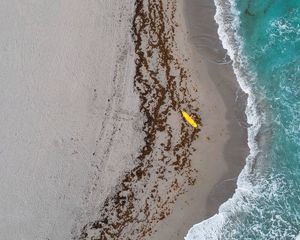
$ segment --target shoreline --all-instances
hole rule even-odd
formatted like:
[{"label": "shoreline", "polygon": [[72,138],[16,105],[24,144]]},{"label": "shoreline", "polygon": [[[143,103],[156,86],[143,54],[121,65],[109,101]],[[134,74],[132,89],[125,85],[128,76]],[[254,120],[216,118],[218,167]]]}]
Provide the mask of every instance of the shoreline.
[{"label": "shoreline", "polygon": [[[182,11],[181,24],[183,28],[182,33],[188,36],[185,43],[181,43],[191,50],[189,50],[191,60],[190,65],[195,78],[200,82],[199,87],[199,95],[202,112],[203,128],[200,134],[200,138],[195,144],[196,151],[193,155],[193,163],[199,170],[199,175],[195,185],[189,189],[185,194],[179,197],[172,212],[169,217],[162,221],[156,229],[156,233],[148,239],[162,240],[169,239],[182,239],[193,225],[198,223],[216,214],[220,205],[233,195],[236,188],[236,182],[238,176],[244,167],[246,158],[249,152],[247,144],[247,124],[245,112],[246,102],[247,97],[240,87],[233,72],[231,61],[225,64],[221,62],[227,61],[226,52],[223,48],[217,32],[217,25],[214,19],[216,8],[213,2],[207,0],[200,3],[194,0],[187,1],[183,0],[177,10]],[[220,155],[214,151],[221,151]],[[212,103],[218,103],[215,107]]]},{"label": "shoreline", "polygon": [[[205,62],[211,80],[215,85],[223,100],[226,106],[226,120],[230,138],[227,142],[224,151],[224,159],[228,166],[228,170],[224,175],[221,180],[211,193],[208,202],[216,198],[219,199],[213,204],[208,204],[209,211],[207,216],[209,217],[217,213],[218,207],[234,193],[236,186],[236,181],[238,176],[246,164],[245,160],[249,153],[249,149],[247,144],[248,128],[247,119],[245,111],[246,107],[247,96],[240,87],[233,70],[232,62],[226,54],[226,51],[223,47],[217,32],[218,27],[214,19],[216,8],[213,1],[205,0],[200,3],[196,0],[186,1],[185,10],[187,21],[187,27],[190,34],[190,41],[197,51],[200,56],[206,58]],[[222,189],[226,189],[228,192],[222,192]],[[228,179],[231,181],[223,182]],[[205,38],[200,37],[205,36]]]}]

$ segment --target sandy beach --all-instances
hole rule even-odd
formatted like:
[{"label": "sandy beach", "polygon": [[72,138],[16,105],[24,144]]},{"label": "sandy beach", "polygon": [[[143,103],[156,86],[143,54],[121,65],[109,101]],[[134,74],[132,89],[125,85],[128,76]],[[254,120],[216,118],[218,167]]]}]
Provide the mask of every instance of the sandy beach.
[{"label": "sandy beach", "polygon": [[70,239],[76,234],[77,229],[94,217],[95,211],[104,200],[125,170],[131,168],[143,138],[137,131],[143,123],[139,108],[139,97],[133,90],[133,80],[135,72],[134,51],[131,34],[132,20],[134,9],[134,1],[95,1],[91,2],[53,0],[55,1],[25,1],[19,2],[1,1],[0,39],[1,59],[0,67],[1,77],[1,91],[0,146],[1,175],[0,190],[1,199],[0,206],[0,238],[8,240],[22,239],[26,240],[43,239],[59,240]]},{"label": "sandy beach", "polygon": [[[91,2],[54,0],[50,2],[42,0],[37,3],[12,3],[6,0],[1,3],[0,39],[1,59],[1,88],[0,148],[1,174],[0,191],[1,239],[46,239],[51,240],[74,239],[147,239],[160,240],[183,239],[189,228],[217,212],[218,206],[233,194],[237,176],[244,165],[244,159],[248,152],[244,109],[245,97],[239,88],[229,62],[217,36],[217,26],[213,19],[215,8],[212,1],[181,0],[121,1],[104,0]],[[192,128],[182,117],[181,110],[188,112],[200,126],[196,129]]]},{"label": "sandy beach", "polygon": [[244,112],[246,97],[239,87],[232,69],[231,63],[222,46],[217,34],[217,26],[214,20],[215,8],[213,1],[182,0],[178,2],[179,19],[182,38],[182,49],[187,49],[185,55],[189,57],[188,66],[191,72],[191,81],[196,81],[203,127],[201,133],[194,146],[197,150],[192,157],[192,164],[199,172],[195,185],[187,189],[186,193],[179,197],[170,215],[157,226],[155,234],[148,238],[157,240],[170,239],[183,239],[189,229],[195,224],[217,213],[218,207],[232,195],[236,186],[236,178],[245,164],[244,160],[248,154],[247,139],[247,126],[246,117]]}]

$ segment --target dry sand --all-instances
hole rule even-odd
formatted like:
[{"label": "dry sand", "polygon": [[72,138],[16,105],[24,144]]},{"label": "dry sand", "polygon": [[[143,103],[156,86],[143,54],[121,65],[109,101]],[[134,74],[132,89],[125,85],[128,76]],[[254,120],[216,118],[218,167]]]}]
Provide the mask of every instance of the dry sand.
[{"label": "dry sand", "polygon": [[[215,213],[219,205],[233,193],[235,181],[223,181],[237,177],[247,153],[246,142],[246,132],[241,94],[234,77],[230,64],[217,64],[226,56],[216,34],[216,25],[213,20],[214,8],[212,1],[182,0],[165,0],[135,1],[146,5],[136,11],[133,0],[72,1],[68,0],[13,2],[6,0],[0,3],[1,98],[0,141],[1,180],[0,185],[0,227],[1,239],[47,239],[51,240],[78,239],[86,240],[95,237],[102,239],[182,239],[190,227]],[[184,122],[180,114],[181,109],[188,111],[203,125],[200,132]]]},{"label": "dry sand", "polygon": [[4,0],[0,2],[0,49],[1,53],[0,70],[0,107],[1,111],[0,124],[0,180],[0,239],[11,240],[19,239],[30,240],[58,240],[71,239],[71,230],[76,231],[76,223],[86,222],[93,217],[94,209],[100,204],[115,185],[120,174],[130,167],[142,140],[141,134],[136,134],[143,120],[139,112],[139,99],[137,94],[133,93],[133,77],[135,72],[134,57],[134,50],[130,32],[134,10],[134,2],[130,0],[120,1],[103,0],[99,1],[63,0],[16,1]]}]

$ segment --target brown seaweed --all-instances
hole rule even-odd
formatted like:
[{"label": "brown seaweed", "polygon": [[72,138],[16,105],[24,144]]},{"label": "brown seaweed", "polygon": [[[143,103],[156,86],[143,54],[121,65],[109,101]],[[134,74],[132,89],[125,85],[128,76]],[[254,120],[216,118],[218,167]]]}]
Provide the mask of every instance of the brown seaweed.
[{"label": "brown seaweed", "polygon": [[[132,36],[135,46],[136,62],[136,71],[134,79],[134,87],[140,98],[140,110],[145,116],[143,131],[145,135],[143,146],[132,170],[123,176],[114,190],[107,198],[104,204],[99,210],[97,220],[86,224],[82,229],[79,239],[83,240],[90,239],[96,240],[117,239],[141,239],[151,234],[154,225],[168,216],[177,197],[184,192],[186,187],[195,183],[196,170],[192,168],[190,157],[193,150],[191,146],[193,141],[198,137],[200,129],[194,129],[183,121],[177,129],[168,122],[173,114],[180,116],[180,109],[188,109],[191,113],[199,111],[196,100],[191,97],[188,80],[189,75],[178,56],[175,41],[175,29],[178,25],[175,21],[176,2],[171,0],[167,1],[157,0],[137,0],[135,14],[133,19]],[[201,125],[201,117],[194,115],[195,120]],[[159,135],[164,136],[159,139]]]}]

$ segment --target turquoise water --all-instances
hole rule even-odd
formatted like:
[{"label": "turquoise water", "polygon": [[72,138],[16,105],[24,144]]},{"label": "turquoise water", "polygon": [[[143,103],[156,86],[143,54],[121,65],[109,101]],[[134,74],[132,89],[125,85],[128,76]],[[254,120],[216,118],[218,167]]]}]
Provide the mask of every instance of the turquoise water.
[{"label": "turquoise water", "polygon": [[219,25],[219,34],[232,59],[235,72],[243,90],[249,94],[247,112],[248,122],[253,125],[249,128],[249,145],[251,152],[244,170],[239,177],[237,190],[234,196],[220,207],[219,214],[193,227],[188,234],[187,239],[253,239],[257,240],[280,239],[295,239],[300,232],[300,0],[215,0],[218,9],[216,19]]},{"label": "turquoise water", "polygon": [[300,231],[300,1],[293,1],[283,0],[279,1],[271,0],[256,0],[254,1],[239,1],[237,7],[240,12],[240,24],[239,33],[244,43],[244,54],[247,56],[250,70],[256,74],[253,94],[257,93],[258,106],[264,113],[264,123],[261,128],[261,135],[265,134],[266,139],[261,144],[261,156],[258,155],[258,165],[255,170],[259,179],[253,179],[253,184],[258,186],[261,195],[256,197],[248,210],[238,220],[237,226],[231,226],[237,230],[232,236],[233,239],[293,239]]}]

